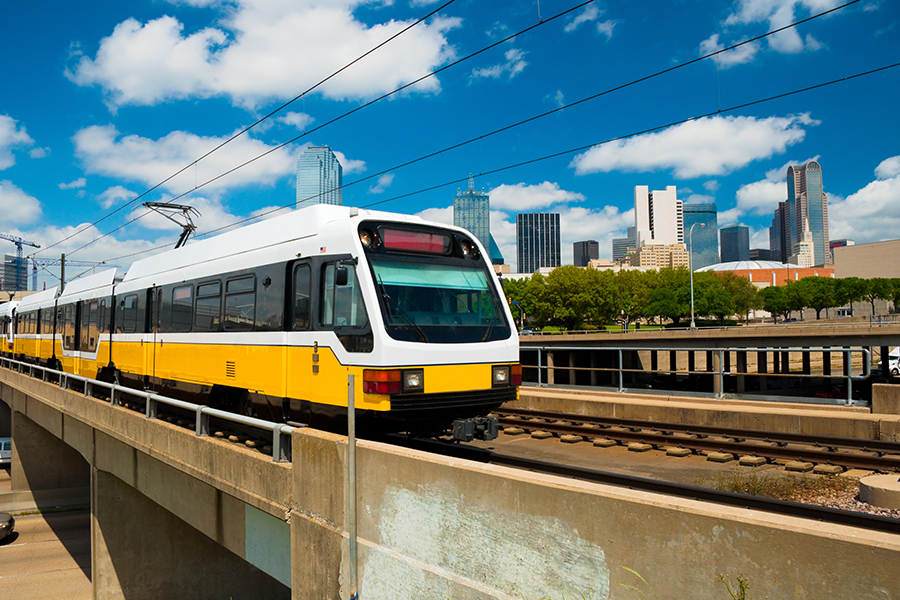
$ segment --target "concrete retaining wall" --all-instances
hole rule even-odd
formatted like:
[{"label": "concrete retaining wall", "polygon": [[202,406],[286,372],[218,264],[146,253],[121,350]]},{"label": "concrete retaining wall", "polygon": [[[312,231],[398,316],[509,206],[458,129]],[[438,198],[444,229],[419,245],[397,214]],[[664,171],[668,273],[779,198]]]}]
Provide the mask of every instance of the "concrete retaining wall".
[{"label": "concrete retaining wall", "polygon": [[[753,598],[883,598],[900,596],[896,567],[900,562],[900,536],[834,526],[703,503],[449,459],[370,442],[361,442],[358,449],[360,554],[359,571],[361,598],[400,600],[428,598],[530,600],[545,598],[634,598],[634,594],[622,586],[633,585],[652,595],[629,569],[641,575],[659,598],[728,598],[719,574],[734,582],[739,574],[750,581]],[[346,440],[338,436],[306,430],[294,432],[294,502],[291,521],[294,559],[293,599],[348,598],[348,545],[344,485],[347,451]]]}]

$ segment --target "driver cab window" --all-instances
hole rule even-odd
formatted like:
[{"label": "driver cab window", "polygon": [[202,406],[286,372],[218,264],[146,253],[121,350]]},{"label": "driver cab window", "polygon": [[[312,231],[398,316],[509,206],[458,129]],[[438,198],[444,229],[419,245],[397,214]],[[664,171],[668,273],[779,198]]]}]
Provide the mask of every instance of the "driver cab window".
[{"label": "driver cab window", "polygon": [[[344,327],[359,328],[365,327],[368,323],[367,316],[354,266],[330,262],[322,266],[320,311],[319,318],[321,325],[329,327],[340,328]],[[347,281],[345,285],[336,285],[336,275],[340,269],[347,269]]]}]

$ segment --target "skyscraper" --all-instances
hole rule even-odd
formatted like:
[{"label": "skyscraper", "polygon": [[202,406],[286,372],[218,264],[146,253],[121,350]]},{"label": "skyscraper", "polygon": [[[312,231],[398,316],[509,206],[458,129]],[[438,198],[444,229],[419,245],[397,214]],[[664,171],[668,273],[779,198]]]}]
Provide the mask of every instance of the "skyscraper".
[{"label": "skyscraper", "polygon": [[453,201],[453,215],[454,225],[466,229],[477,237],[485,248],[490,248],[490,215],[489,196],[482,189],[480,193],[474,189],[474,179],[470,173],[467,189],[463,191],[459,190]]},{"label": "skyscraper", "polygon": [[296,204],[297,209],[317,204],[325,204],[342,205],[342,168],[336,156],[327,146],[309,146],[297,161]]},{"label": "skyscraper", "polygon": [[468,188],[464,191],[459,189],[453,203],[453,211],[454,225],[465,229],[475,235],[488,252],[492,264],[499,265],[504,264],[504,260],[498,246],[490,233],[490,206],[489,195],[485,193],[483,188],[480,193],[474,189],[474,177],[470,174]]},{"label": "skyscraper", "polygon": [[787,200],[790,222],[790,238],[791,248],[787,250],[787,255],[795,254],[797,245],[804,240],[804,223],[808,220],[813,240],[815,265],[833,264],[833,260],[830,248],[827,203],[827,198],[824,192],[821,165],[815,161],[811,161],[801,166],[789,166],[787,172]]},{"label": "skyscraper", "polygon": [[578,267],[587,267],[590,260],[594,260],[599,258],[599,243],[593,239],[588,241],[580,241],[573,244],[574,265]]},{"label": "skyscraper", "polygon": [[[718,263],[719,259],[717,207],[715,203],[700,203],[692,204],[683,204],[684,242],[691,254],[691,266],[694,270]],[[693,229],[693,234],[690,236],[691,226],[698,224]],[[705,225],[701,228],[699,224]]]},{"label": "skyscraper", "polygon": [[792,247],[790,229],[790,216],[787,200],[779,203],[775,211],[769,230],[769,235],[770,249],[772,253],[772,260],[785,263],[792,252]]},{"label": "skyscraper", "polygon": [[560,267],[560,215],[555,213],[516,214],[517,244],[517,269],[519,273],[532,273],[543,267]]},{"label": "skyscraper", "polygon": [[737,224],[724,227],[719,230],[721,251],[721,262],[725,263],[730,262],[749,260],[749,227],[742,224]]},{"label": "skyscraper", "polygon": [[684,231],[682,202],[678,200],[675,186],[667,186],[665,191],[654,191],[650,192],[648,186],[636,186],[634,190],[636,238],[636,247],[648,244],[671,244],[684,243]]},{"label": "skyscraper", "polygon": [[627,227],[627,237],[623,238],[614,238],[612,241],[612,261],[618,261],[623,260],[626,256],[628,249],[632,249],[637,247],[636,240],[636,227]]}]

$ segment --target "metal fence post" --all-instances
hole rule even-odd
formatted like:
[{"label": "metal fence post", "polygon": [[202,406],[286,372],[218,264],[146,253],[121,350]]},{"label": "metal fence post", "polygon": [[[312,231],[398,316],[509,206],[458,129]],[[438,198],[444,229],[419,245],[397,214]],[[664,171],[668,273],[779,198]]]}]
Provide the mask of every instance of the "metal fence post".
[{"label": "metal fence post", "polygon": [[718,359],[718,371],[717,375],[718,383],[718,389],[716,395],[717,398],[722,398],[724,395],[724,371],[725,367],[724,362],[724,350],[720,349],[717,353]]},{"label": "metal fence post", "polygon": [[620,393],[624,392],[623,364],[623,352],[620,348],[618,351],[618,392]]},{"label": "metal fence post", "polygon": [[209,436],[209,427],[210,417],[202,411],[206,406],[197,406],[196,413],[195,431],[197,436]]},{"label": "metal fence post", "polygon": [[543,366],[542,355],[543,348],[538,348],[537,369],[537,381],[538,387],[542,387],[542,378],[543,380],[542,370]]}]

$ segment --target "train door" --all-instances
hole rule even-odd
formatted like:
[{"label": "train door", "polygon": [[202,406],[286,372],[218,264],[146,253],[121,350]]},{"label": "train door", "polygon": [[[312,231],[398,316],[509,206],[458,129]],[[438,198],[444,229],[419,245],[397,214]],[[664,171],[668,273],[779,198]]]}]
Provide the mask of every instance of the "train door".
[{"label": "train door", "polygon": [[144,371],[145,375],[145,386],[149,385],[154,387],[158,387],[153,382],[156,377],[156,369],[157,353],[158,347],[162,342],[160,338],[160,312],[162,295],[162,291],[160,287],[155,287],[147,290],[147,332],[144,357],[145,357],[145,366]]},{"label": "train door", "polygon": [[[288,338],[297,342],[287,344],[284,370],[286,395],[290,398],[299,399],[309,399],[310,384],[313,373],[313,354],[318,361],[318,352],[314,352],[308,335],[293,335]],[[312,272],[309,262],[301,262],[294,265],[292,280],[292,300],[290,308],[289,330],[295,332],[310,332],[311,325]]]}]

